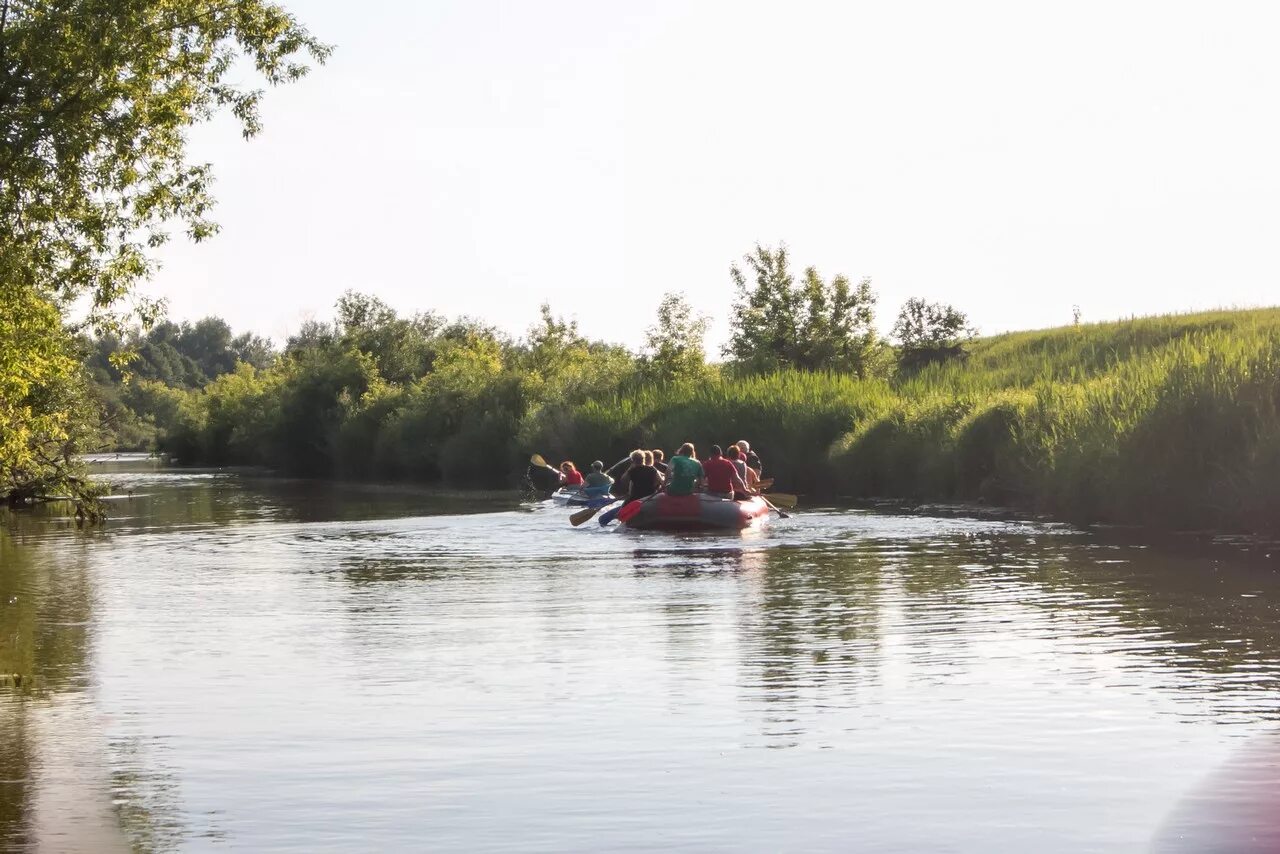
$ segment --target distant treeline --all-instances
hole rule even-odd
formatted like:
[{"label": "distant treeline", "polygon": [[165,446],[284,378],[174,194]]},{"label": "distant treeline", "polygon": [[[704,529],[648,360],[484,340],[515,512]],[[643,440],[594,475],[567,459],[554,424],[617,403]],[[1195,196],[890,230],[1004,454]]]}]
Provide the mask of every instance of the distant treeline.
[{"label": "distant treeline", "polygon": [[[865,379],[891,376],[903,354],[944,359],[954,356],[969,335],[965,316],[953,308],[911,300],[899,316],[896,349],[876,333],[874,294],[868,280],[855,285],[842,275],[826,281],[813,267],[793,276],[786,250],[758,248],[730,271],[738,290],[725,362],[709,364],[703,347],[707,323],[680,294],[665,295],[640,353],[581,336],[575,323],[558,317],[547,306],[525,336],[515,339],[476,319],[449,320],[430,312],[404,318],[375,297],[350,291],[337,302],[334,323],[308,322],[277,351],[264,339],[234,333],[222,319],[208,317],[193,324],[161,323],[125,338],[103,337],[90,342],[89,366],[112,429],[109,444],[120,449],[156,448],[192,464],[261,464],[299,475],[422,479],[487,484],[506,482],[532,448],[540,449],[569,411],[605,399],[628,400],[663,390],[682,397],[705,385],[787,370],[822,370]],[[545,448],[555,455],[585,454],[614,440],[599,436],[576,448],[556,443]]]},{"label": "distant treeline", "polygon": [[554,459],[615,461],[631,448],[751,439],[780,489],[813,495],[985,501],[1043,511],[1076,520],[1280,534],[1280,309],[1147,318],[972,339],[964,316],[952,308],[912,301],[898,315],[893,344],[875,336],[871,286],[807,274],[793,281],[782,254],[758,249],[740,280],[732,337],[722,364],[706,364],[702,349],[703,323],[677,295],[665,299],[642,354],[586,339],[548,309],[525,337],[513,340],[479,322],[426,315],[404,318],[373,298],[349,293],[339,304],[335,324],[310,323],[271,358],[210,361],[172,344],[212,380],[202,386],[137,377],[116,390],[164,451],[196,464],[259,464],[302,475],[435,480],[488,485],[509,482],[534,450]]}]

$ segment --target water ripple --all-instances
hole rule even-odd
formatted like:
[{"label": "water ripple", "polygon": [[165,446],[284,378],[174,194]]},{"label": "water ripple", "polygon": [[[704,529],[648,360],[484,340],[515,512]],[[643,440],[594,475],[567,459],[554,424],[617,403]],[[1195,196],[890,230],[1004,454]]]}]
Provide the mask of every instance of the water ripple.
[{"label": "water ripple", "polygon": [[92,814],[134,849],[337,850],[421,847],[474,850],[721,849],[1057,851],[1142,849],[1195,782],[1225,759],[1238,739],[1268,731],[1280,716],[1280,589],[1271,567],[1156,549],[1041,521],[947,518],[834,508],[815,509],[738,534],[658,535],[568,525],[564,509],[483,495],[269,480],[253,473],[146,471],[118,478],[121,511],[104,531],[80,531],[56,518],[31,518],[0,537],[0,616],[5,670],[40,680],[0,689],[8,773],[0,784],[0,842],[19,847],[77,821],[63,791],[77,762],[102,808]]}]

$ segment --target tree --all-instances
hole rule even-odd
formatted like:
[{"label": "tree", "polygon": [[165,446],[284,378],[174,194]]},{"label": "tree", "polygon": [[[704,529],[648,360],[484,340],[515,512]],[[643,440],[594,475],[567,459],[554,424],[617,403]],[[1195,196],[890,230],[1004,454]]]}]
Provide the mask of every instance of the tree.
[{"label": "tree", "polygon": [[[268,85],[296,80],[309,70],[302,57],[321,62],[330,52],[279,5],[261,0],[0,0],[0,281],[6,284],[4,308],[21,306],[26,315],[0,332],[0,385],[27,398],[39,388],[40,405],[20,404],[22,425],[6,424],[0,469],[32,475],[26,464],[56,446],[62,449],[53,461],[40,464],[51,480],[72,486],[78,478],[61,475],[77,448],[67,432],[84,378],[78,370],[65,370],[49,353],[68,344],[76,330],[61,327],[72,303],[83,298],[90,322],[100,329],[121,325],[120,302],[153,267],[149,252],[167,239],[166,225],[176,222],[196,241],[213,234],[209,166],[188,162],[186,129],[225,108],[239,120],[246,138],[260,130],[258,107],[262,92],[242,85],[246,61]],[[157,313],[156,303],[137,299],[137,315],[147,322]],[[30,347],[37,327],[44,346]]]},{"label": "tree", "polygon": [[0,114],[4,143],[0,147],[0,259],[5,275],[36,287],[46,298],[64,301],[87,294],[97,317],[113,308],[153,266],[146,251],[166,241],[165,223],[178,222],[196,241],[212,235],[209,165],[188,163],[186,129],[225,108],[238,118],[245,137],[260,131],[258,108],[262,92],[239,83],[245,59],[269,85],[296,80],[309,70],[299,53],[321,62],[330,52],[278,4],[255,0],[0,0]]},{"label": "tree", "polygon": [[275,360],[277,354],[275,348],[270,339],[265,338],[246,332],[234,338],[231,342],[231,347],[237,362],[248,364],[260,370],[269,367]]},{"label": "tree", "polygon": [[435,357],[434,339],[444,325],[444,319],[432,312],[420,313],[411,318],[402,318],[387,304],[375,296],[347,290],[337,303],[337,325],[346,343],[374,357],[382,377],[393,382],[407,382],[428,372]]},{"label": "tree", "polygon": [[900,347],[900,367],[910,370],[932,363],[938,363],[967,356],[963,345],[975,335],[965,313],[948,304],[930,303],[918,298],[911,298],[903,306],[893,328],[893,337],[898,340]]},{"label": "tree", "polygon": [[757,244],[754,252],[743,257],[754,285],[738,265],[731,265],[730,272],[738,294],[731,316],[731,337],[723,352],[740,370],[753,373],[764,372],[792,364],[798,349],[798,325],[803,295],[795,289],[785,245],[773,251]]},{"label": "tree", "polygon": [[656,323],[646,331],[642,357],[641,372],[645,379],[656,382],[672,382],[698,378],[706,375],[705,350],[704,343],[709,321],[705,315],[695,314],[685,297],[677,293],[666,293],[658,306]]},{"label": "tree", "polygon": [[56,494],[74,494],[90,515],[95,514],[94,493],[74,461],[76,453],[89,445],[98,410],[88,394],[85,372],[72,338],[65,334],[58,309],[28,286],[0,278],[0,415],[0,497],[11,507],[23,506]]},{"label": "tree", "polygon": [[744,258],[752,275],[750,279],[735,265],[730,270],[739,295],[731,316],[731,339],[724,351],[739,372],[760,373],[791,367],[809,370],[829,370],[866,376],[875,371],[883,345],[874,329],[875,296],[869,279],[863,279],[855,288],[843,274],[826,283],[814,267],[805,269],[803,283],[797,286],[789,268],[789,259],[785,246],[772,251],[757,244],[755,251]]},{"label": "tree", "polygon": [[193,361],[205,378],[211,379],[234,370],[236,362],[236,354],[232,345],[233,334],[231,328],[222,318],[209,316],[201,319],[194,324],[183,324],[177,338],[176,349],[184,356]]},{"label": "tree", "polygon": [[302,322],[298,332],[288,338],[285,347],[285,354],[291,356],[308,350],[329,348],[337,343],[339,336],[337,331],[332,324],[327,323],[313,319],[309,319]]},{"label": "tree", "polygon": [[810,370],[826,370],[866,377],[876,372],[881,361],[880,356],[885,347],[874,327],[874,310],[877,298],[872,290],[870,278],[863,278],[855,288],[844,275],[837,275],[828,285],[813,266],[805,270],[804,300],[807,304],[807,317],[798,335],[799,349],[794,362],[797,366]]},{"label": "tree", "polygon": [[589,354],[587,340],[580,334],[576,320],[568,320],[554,315],[549,304],[543,303],[540,307],[540,319],[530,328],[527,338],[527,362],[530,369],[546,379],[564,371],[570,364],[584,360]]}]

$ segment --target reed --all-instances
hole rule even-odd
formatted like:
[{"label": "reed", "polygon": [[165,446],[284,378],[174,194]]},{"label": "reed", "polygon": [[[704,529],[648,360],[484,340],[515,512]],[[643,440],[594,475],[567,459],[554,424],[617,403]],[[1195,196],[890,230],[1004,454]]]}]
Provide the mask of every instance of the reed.
[{"label": "reed", "polygon": [[847,374],[791,370],[744,378],[713,367],[664,386],[642,381],[646,375],[618,348],[566,352],[542,362],[506,359],[493,347],[462,348],[413,381],[388,381],[372,355],[351,349],[307,352],[261,372],[244,365],[198,390],[175,394],[175,416],[161,447],[190,462],[269,464],[299,474],[436,479],[475,485],[502,482],[535,450],[557,460],[614,462],[636,447],[673,449],[688,440],[701,449],[746,438],[758,449],[779,491],[812,495],[979,501],[1015,505],[1076,520],[1280,533],[1280,308],[1164,316],[998,335],[971,342],[967,358],[888,378],[861,379]]},{"label": "reed", "polygon": [[986,501],[1025,507],[1076,520],[1280,534],[1280,309],[1162,316],[1001,335],[975,341],[969,358],[890,381],[857,379],[837,374],[790,371],[745,379],[719,377],[691,386],[630,389],[580,405],[548,408],[531,415],[522,428],[522,441],[568,448],[594,447],[618,455],[637,445],[670,447],[688,439],[701,446],[747,438],[760,450],[779,489],[820,495]]}]

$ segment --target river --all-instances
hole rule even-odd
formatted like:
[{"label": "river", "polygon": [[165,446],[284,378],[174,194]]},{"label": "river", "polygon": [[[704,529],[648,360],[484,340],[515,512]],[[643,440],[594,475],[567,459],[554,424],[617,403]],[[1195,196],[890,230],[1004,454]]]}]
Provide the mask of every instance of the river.
[{"label": "river", "polygon": [[0,844],[5,850],[166,851],[452,851],[747,850],[1044,852],[1178,850],[1192,832],[1228,833],[1251,819],[1203,808],[1223,774],[1273,743],[1280,716],[1280,583],[1270,560],[1217,546],[1153,544],[1058,524],[813,506],[739,535],[677,536],[568,526],[567,511],[501,494],[297,481],[240,473],[168,469],[148,460],[94,463],[118,495],[108,525],[86,530],[51,510],[8,517],[0,531]]}]

